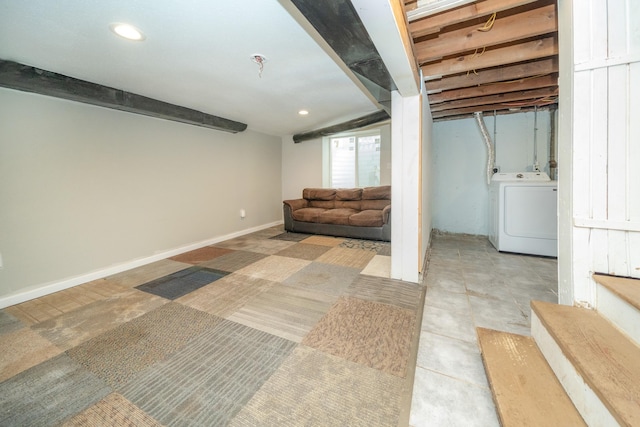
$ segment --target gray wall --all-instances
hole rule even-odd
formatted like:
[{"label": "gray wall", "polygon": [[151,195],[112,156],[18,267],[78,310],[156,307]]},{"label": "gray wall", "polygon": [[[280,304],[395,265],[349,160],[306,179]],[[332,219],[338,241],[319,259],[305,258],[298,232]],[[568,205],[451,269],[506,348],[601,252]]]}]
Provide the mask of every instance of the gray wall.
[{"label": "gray wall", "polygon": [[[281,221],[281,139],[249,131],[233,134],[37,95],[0,88],[0,250],[4,263],[0,273],[0,303],[7,298],[73,278],[204,242]],[[242,221],[238,213],[242,207],[248,215]]]},{"label": "gray wall", "polygon": [[[442,121],[433,123],[433,227],[441,231],[482,235],[488,235],[488,186],[486,180],[486,167],[487,151],[478,126],[473,118],[456,120]],[[496,165],[500,167],[500,172],[519,172],[532,170],[534,154],[534,112],[497,115],[495,144],[496,150]],[[538,111],[536,140],[538,144],[538,160],[541,170],[549,173],[548,166],[550,123],[548,110]],[[485,118],[486,127],[493,139],[494,119],[491,115]]]}]

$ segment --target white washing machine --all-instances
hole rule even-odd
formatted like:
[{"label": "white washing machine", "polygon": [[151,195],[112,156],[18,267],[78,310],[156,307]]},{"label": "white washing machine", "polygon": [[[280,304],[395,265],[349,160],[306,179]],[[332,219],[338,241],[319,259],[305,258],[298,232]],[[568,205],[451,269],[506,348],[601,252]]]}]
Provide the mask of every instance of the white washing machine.
[{"label": "white washing machine", "polygon": [[489,193],[489,240],[498,251],[557,257],[557,181],[551,181],[547,174],[540,172],[523,172],[521,173],[497,173],[493,175]]}]

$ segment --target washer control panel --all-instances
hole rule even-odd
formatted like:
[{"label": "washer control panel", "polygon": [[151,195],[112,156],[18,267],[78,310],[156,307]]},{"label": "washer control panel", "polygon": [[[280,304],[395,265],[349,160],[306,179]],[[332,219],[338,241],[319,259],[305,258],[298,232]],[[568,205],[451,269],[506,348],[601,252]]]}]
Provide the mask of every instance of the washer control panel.
[{"label": "washer control panel", "polygon": [[542,172],[515,172],[511,173],[495,173],[492,177],[492,181],[550,181],[549,177],[546,173]]}]

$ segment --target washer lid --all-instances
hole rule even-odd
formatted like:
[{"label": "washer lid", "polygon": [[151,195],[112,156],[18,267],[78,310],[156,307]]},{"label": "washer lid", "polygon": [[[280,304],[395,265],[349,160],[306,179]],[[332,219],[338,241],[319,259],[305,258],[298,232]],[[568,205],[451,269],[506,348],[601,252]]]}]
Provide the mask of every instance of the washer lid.
[{"label": "washer lid", "polygon": [[512,173],[495,173],[492,177],[492,181],[550,181],[549,177],[546,173],[542,172],[516,172]]}]

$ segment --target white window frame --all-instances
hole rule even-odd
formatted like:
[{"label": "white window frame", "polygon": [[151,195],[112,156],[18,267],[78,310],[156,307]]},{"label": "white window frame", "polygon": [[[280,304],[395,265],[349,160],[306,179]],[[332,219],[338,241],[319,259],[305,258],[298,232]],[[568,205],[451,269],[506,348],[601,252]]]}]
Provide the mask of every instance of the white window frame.
[{"label": "white window frame", "polygon": [[[380,142],[379,149],[381,153],[382,147],[382,132],[380,128],[371,128],[366,130],[352,132],[348,132],[329,136],[325,138],[327,150],[327,179],[325,182],[325,187],[332,187],[333,183],[333,177],[332,175],[333,171],[332,164],[333,164],[331,143],[333,139],[349,138],[353,137],[356,138],[355,149],[355,187],[361,187],[358,177],[359,175],[359,168],[358,159],[359,151],[357,142],[359,138],[373,136],[377,136]],[[383,165],[379,164],[378,167],[379,173]],[[382,158],[380,158],[380,164],[382,162]]]}]

